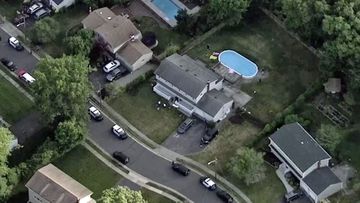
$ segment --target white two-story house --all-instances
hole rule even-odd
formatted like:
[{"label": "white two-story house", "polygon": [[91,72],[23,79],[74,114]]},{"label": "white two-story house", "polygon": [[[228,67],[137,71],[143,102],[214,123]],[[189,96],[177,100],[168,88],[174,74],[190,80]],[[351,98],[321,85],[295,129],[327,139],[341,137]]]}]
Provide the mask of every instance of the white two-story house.
[{"label": "white two-story house", "polygon": [[270,141],[269,148],[270,146],[271,151],[286,167],[290,171],[300,180],[300,186],[315,203],[335,193],[342,189],[342,183],[338,177],[333,173],[329,167],[329,162],[331,157],[315,140],[299,123],[291,123],[283,126],[269,137]]},{"label": "white two-story house", "polygon": [[155,72],[157,84],[152,88],[157,94],[168,100],[183,113],[188,116],[194,115],[206,121],[213,122],[218,122],[225,118],[229,113],[234,103],[232,99],[228,97],[221,91],[223,87],[223,78],[203,65],[195,61],[186,55],[182,56],[178,54],[173,54],[162,61],[160,65]]}]

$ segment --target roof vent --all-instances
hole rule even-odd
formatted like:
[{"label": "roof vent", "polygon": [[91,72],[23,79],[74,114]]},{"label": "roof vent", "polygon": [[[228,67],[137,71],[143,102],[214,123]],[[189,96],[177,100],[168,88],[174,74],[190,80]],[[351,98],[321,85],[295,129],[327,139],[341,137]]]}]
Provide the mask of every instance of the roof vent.
[{"label": "roof vent", "polygon": [[102,15],[102,11],[100,11],[99,14]]},{"label": "roof vent", "polygon": [[302,146],[304,143],[302,140],[301,142]]},{"label": "roof vent", "polygon": [[112,20],[111,19],[110,15],[109,17],[107,17],[108,20]]}]

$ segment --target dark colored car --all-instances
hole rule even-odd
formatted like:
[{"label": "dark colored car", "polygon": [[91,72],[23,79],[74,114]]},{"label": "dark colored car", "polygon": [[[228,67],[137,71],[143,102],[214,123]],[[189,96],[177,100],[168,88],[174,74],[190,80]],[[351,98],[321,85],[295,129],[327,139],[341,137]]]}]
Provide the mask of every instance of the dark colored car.
[{"label": "dark colored car", "polygon": [[223,202],[228,203],[233,203],[234,201],[234,200],[231,196],[231,195],[227,193],[228,192],[222,190],[218,190],[216,194],[217,194],[217,195]]},{"label": "dark colored car", "polygon": [[115,151],[113,154],[113,157],[120,162],[121,162],[121,163],[126,165],[130,160],[128,156],[127,156],[123,153],[119,151]]},{"label": "dark colored car", "polygon": [[128,72],[126,68],[121,66],[122,67],[117,68],[113,70],[108,74],[106,76],[106,80],[110,82],[111,82],[118,79],[122,76],[126,74]]},{"label": "dark colored car", "polygon": [[300,190],[294,190],[296,191],[292,191],[286,194],[285,195],[284,197],[286,201],[287,202],[289,203],[303,196],[305,194]]},{"label": "dark colored car", "polygon": [[189,118],[188,118],[183,122],[181,123],[177,130],[177,131],[179,134],[183,134],[191,127],[193,123],[193,119]]},{"label": "dark colored car", "polygon": [[205,133],[201,139],[201,144],[209,144],[218,134],[218,129],[216,128],[209,128],[207,129],[206,129]]},{"label": "dark colored car", "polygon": [[10,60],[6,58],[1,58],[0,60],[3,65],[6,66],[9,70],[13,71],[17,68],[16,67],[13,61]]},{"label": "dark colored car", "polygon": [[188,168],[183,165],[179,163],[177,163],[174,161],[172,161],[172,169],[177,172],[183,175],[184,176],[185,176],[189,175],[190,171]]}]

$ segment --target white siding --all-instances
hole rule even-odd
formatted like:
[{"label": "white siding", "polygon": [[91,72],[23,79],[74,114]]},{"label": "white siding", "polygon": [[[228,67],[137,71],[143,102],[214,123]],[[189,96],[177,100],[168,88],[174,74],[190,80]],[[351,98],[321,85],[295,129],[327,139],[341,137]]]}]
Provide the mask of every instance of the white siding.
[{"label": "white siding", "polygon": [[32,203],[50,203],[50,202],[41,197],[41,196],[30,189],[28,189],[29,198],[29,202]]},{"label": "white siding", "polygon": [[341,182],[336,184],[331,185],[320,194],[318,195],[319,199],[320,200],[324,199],[338,192],[343,188],[343,184]]},{"label": "white siding", "polygon": [[213,117],[214,122],[220,121],[226,118],[226,116],[230,113],[233,102],[234,101],[231,101],[227,103],[223,105],[223,106],[214,117],[214,119]]},{"label": "white siding", "polygon": [[306,192],[307,196],[308,196],[316,203],[318,202],[318,197],[308,186],[305,182],[301,180],[300,183],[300,187]]},{"label": "white siding", "polygon": [[132,66],[132,71],[133,71],[141,67],[146,64],[146,63],[152,59],[153,52],[149,52],[148,54],[145,54],[140,57],[135,63],[131,64]]},{"label": "white siding", "polygon": [[57,12],[62,8],[66,8],[70,6],[75,3],[75,0],[65,0],[59,5],[58,5],[54,2],[51,0],[50,1],[50,5],[54,8],[55,12]]}]

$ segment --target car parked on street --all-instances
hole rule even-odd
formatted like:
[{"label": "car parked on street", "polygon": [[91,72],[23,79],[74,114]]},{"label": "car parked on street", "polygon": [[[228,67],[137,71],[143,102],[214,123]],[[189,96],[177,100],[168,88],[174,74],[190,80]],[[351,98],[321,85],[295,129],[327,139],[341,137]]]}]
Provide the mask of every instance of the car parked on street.
[{"label": "car parked on street", "polygon": [[21,69],[17,72],[19,78],[26,82],[26,83],[31,84],[34,82],[35,82],[35,78],[33,78],[30,74],[25,71],[27,70]]},{"label": "car parked on street", "polygon": [[184,176],[188,176],[190,172],[190,171],[187,167],[182,164],[178,163],[174,161],[172,161],[171,165],[173,170],[183,175]]},{"label": "car parked on street", "polygon": [[228,203],[233,203],[234,201],[235,200],[231,197],[232,196],[225,191],[223,190],[218,190],[216,194],[217,194],[217,195],[223,202]]},{"label": "car parked on street", "polygon": [[106,75],[106,80],[109,82],[111,82],[118,79],[122,76],[126,74],[128,71],[125,67],[121,66],[118,68],[116,68]]},{"label": "car parked on street", "polygon": [[208,189],[212,191],[216,189],[217,187],[214,181],[213,181],[208,177],[205,176],[200,178],[200,183]]},{"label": "car parked on street", "polygon": [[181,123],[177,130],[177,133],[182,134],[184,134],[192,125],[194,121],[193,119],[189,118],[188,118],[183,122]]},{"label": "car parked on street", "polygon": [[114,153],[113,151],[113,157],[117,160],[121,162],[122,164],[126,165],[130,160],[128,156],[123,153],[119,151],[115,151]]},{"label": "car parked on street", "polygon": [[51,12],[51,10],[47,8],[43,8],[37,11],[33,14],[33,18],[36,20],[39,20],[48,16],[50,16]]},{"label": "car parked on street", "polygon": [[218,129],[216,128],[207,128],[204,135],[202,136],[201,140],[201,144],[209,144],[218,134]]},{"label": "car parked on street", "polygon": [[13,71],[17,68],[16,67],[13,61],[10,60],[6,58],[1,58],[0,60],[3,65],[6,66],[9,70]]},{"label": "car parked on street", "polygon": [[34,3],[28,8],[26,12],[31,15],[34,14],[34,13],[42,8],[43,8],[43,4],[39,2],[36,2]]},{"label": "car parked on street", "polygon": [[118,60],[114,60],[108,63],[103,67],[103,71],[106,73],[109,73],[110,72],[121,65],[119,61]]},{"label": "car parked on street", "polygon": [[11,46],[18,51],[23,51],[24,49],[24,48],[20,42],[14,37],[10,37],[8,40],[9,45]]},{"label": "car parked on street", "polygon": [[112,131],[118,138],[123,140],[127,138],[128,137],[127,133],[123,130],[124,129],[119,126],[120,125],[115,125],[112,127]]},{"label": "car parked on street", "polygon": [[88,109],[88,113],[90,114],[91,118],[97,121],[102,121],[103,119],[103,117],[101,113],[96,107],[92,106]]}]

